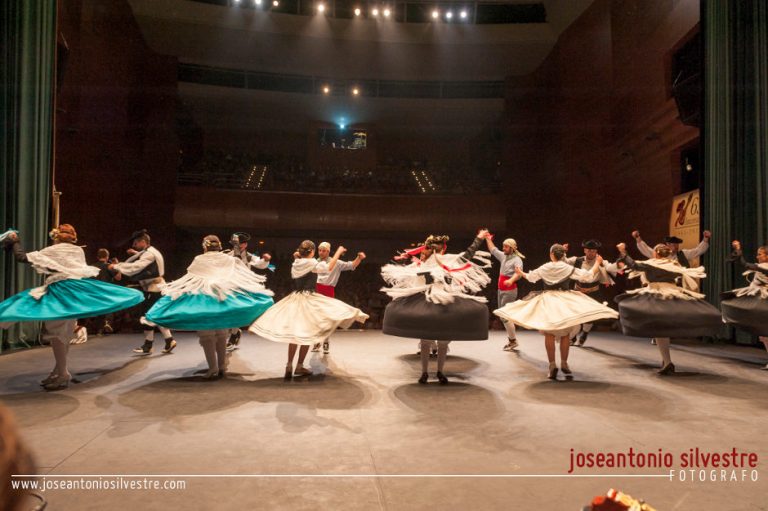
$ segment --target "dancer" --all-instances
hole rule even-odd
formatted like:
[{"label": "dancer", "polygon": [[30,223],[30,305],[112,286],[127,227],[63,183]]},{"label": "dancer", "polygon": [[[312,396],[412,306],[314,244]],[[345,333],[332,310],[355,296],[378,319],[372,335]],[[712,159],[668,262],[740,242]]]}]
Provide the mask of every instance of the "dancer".
[{"label": "dancer", "polygon": [[[744,275],[750,281],[749,286],[732,290],[721,294],[721,308],[724,321],[733,326],[744,330],[754,335],[758,336],[768,351],[768,244],[757,248],[757,263],[747,263],[744,258],[740,241],[732,241],[733,252],[730,260],[737,263],[746,268]],[[768,364],[763,368],[768,371]]]},{"label": "dancer", "polygon": [[[657,374],[668,375],[676,371],[671,359],[670,349],[671,337],[697,337],[717,334],[722,327],[722,319],[719,311],[703,299],[704,295],[692,290],[697,287],[696,279],[706,278],[703,265],[696,268],[685,268],[677,261],[670,258],[671,250],[666,244],[659,244],[654,247],[654,258],[646,261],[636,262],[627,254],[625,244],[621,243],[617,245],[620,255],[620,262],[632,271],[628,278],[641,278],[645,287],[631,290],[614,298],[618,304],[623,334],[629,336],[654,338],[661,354],[663,365]],[[675,285],[677,278],[682,280],[682,286]]]},{"label": "dancer", "polygon": [[46,390],[59,390],[68,387],[71,377],[67,363],[68,350],[78,319],[103,315],[133,306],[143,301],[141,292],[93,279],[99,272],[98,268],[87,265],[83,249],[76,245],[78,235],[71,224],[63,224],[49,233],[54,244],[35,252],[24,252],[17,232],[9,231],[0,237],[7,251],[11,251],[18,262],[30,264],[37,272],[47,276],[43,286],[21,292],[0,303],[0,327],[6,328],[16,321],[44,321],[42,339],[50,342],[55,360],[55,365],[49,376],[40,382]]},{"label": "dancer", "polygon": [[[680,245],[684,240],[672,235],[665,236],[663,241],[670,250],[670,256],[679,263],[682,267],[690,268],[690,261],[699,257],[708,251],[711,237],[711,231],[705,230],[702,235],[702,240],[695,248],[689,249],[680,249]],[[635,238],[638,251],[644,256],[650,259],[655,259],[654,250],[641,238],[639,230],[632,231],[632,237]]]},{"label": "dancer", "polygon": [[[97,250],[97,262],[94,264],[100,271],[96,278],[104,282],[112,283],[119,282],[121,278],[120,274],[113,270],[109,270],[109,251],[105,248],[101,248]],[[98,335],[107,334],[112,334],[114,331],[112,324],[112,314],[96,318],[96,328]]]},{"label": "dancer", "polygon": [[569,290],[570,281],[591,282],[595,280],[603,263],[602,256],[596,255],[595,263],[590,271],[575,267],[565,261],[566,249],[562,244],[554,244],[550,249],[549,253],[551,261],[527,273],[517,268],[518,275],[532,283],[542,280],[542,291],[531,293],[522,300],[507,305],[494,311],[495,315],[524,327],[540,331],[544,336],[546,350],[549,363],[548,378],[553,380],[557,379],[558,369],[555,359],[555,342],[560,341],[560,368],[569,380],[573,377],[568,364],[569,344],[569,335],[573,327],[601,319],[617,319],[617,312],[576,290]]},{"label": "dancer", "polygon": [[235,325],[251,324],[273,304],[272,293],[264,287],[265,277],[253,273],[240,259],[221,252],[222,248],[219,238],[214,235],[207,235],[202,242],[203,254],[195,257],[185,276],[161,287],[162,296],[143,318],[143,323],[152,326],[162,326],[178,330],[196,330],[208,364],[207,379],[222,378],[227,368],[226,345],[230,329]]},{"label": "dancer", "polygon": [[[261,270],[269,268],[269,262],[271,259],[271,254],[265,253],[260,256],[248,252],[248,243],[252,237],[248,233],[240,232],[235,232],[230,239],[231,249],[223,252],[239,259],[247,266],[253,270]],[[229,336],[226,347],[229,352],[236,349],[239,344],[242,333],[240,327],[229,329]]]},{"label": "dancer", "polygon": [[[164,259],[159,250],[152,246],[149,234],[145,229],[132,233],[132,249],[128,252],[132,255],[124,262],[111,263],[108,269],[116,271],[141,285],[145,298],[141,313],[142,317],[160,298],[160,286],[165,285],[164,274]],[[144,324],[144,341],[143,345],[133,350],[137,354],[147,355],[152,354],[155,328]],[[165,346],[161,353],[170,354],[177,344],[170,330],[164,327],[158,327],[165,340]]]},{"label": "dancer", "polygon": [[[332,270],[322,273],[318,273],[316,291],[323,295],[335,298],[335,289],[342,271],[354,271],[366,256],[364,252],[358,252],[356,258],[352,261],[338,261]],[[321,242],[318,246],[318,261],[328,266],[332,258],[330,256],[331,245],[327,242]],[[329,338],[322,343],[324,355],[329,353]],[[312,348],[313,353],[319,351],[320,347],[320,342]]]},{"label": "dancer", "polygon": [[[604,259],[601,264],[595,279],[589,282],[574,282],[574,289],[599,302],[606,304],[603,293],[603,288],[614,285],[615,284],[611,276],[616,276],[618,269],[616,263],[607,263]],[[601,243],[597,240],[592,239],[583,242],[582,247],[584,251],[584,256],[577,257],[575,256],[566,258],[566,262],[584,270],[591,271],[597,263],[598,250],[602,247]],[[578,331],[572,332],[570,342],[571,345],[583,346],[586,342],[590,331],[591,331],[595,323],[585,323],[580,325]]]},{"label": "dancer", "polygon": [[[488,339],[488,310],[485,297],[474,295],[491,281],[484,269],[490,267],[489,253],[477,251],[489,232],[484,229],[477,233],[473,243],[461,254],[445,254],[448,236],[430,235],[422,246],[406,252],[396,259],[419,256],[407,266],[389,264],[382,267],[382,277],[389,286],[381,290],[394,299],[384,310],[383,333],[387,335],[421,339],[420,353],[422,373],[418,382],[425,385],[428,380],[428,366],[430,347],[435,340],[438,344],[437,363],[437,378],[442,385],[449,382],[443,371],[449,343],[453,340],[479,341]],[[483,266],[471,262],[475,257]]]},{"label": "dancer", "polygon": [[[516,241],[512,238],[505,239],[502,245],[503,251],[498,249],[492,241],[492,237],[490,234],[486,236],[487,245],[491,254],[501,263],[498,284],[497,303],[499,308],[518,299],[518,286],[517,282],[520,277],[516,272],[516,268],[523,268],[523,260],[525,256],[519,252]],[[502,319],[507,334],[508,340],[507,344],[502,348],[506,351],[512,351],[518,348],[518,343],[516,337],[516,329],[514,323]]]},{"label": "dancer", "polygon": [[[298,247],[291,270],[294,287],[294,291],[270,308],[249,327],[250,331],[271,341],[288,343],[288,361],[285,368],[285,378],[289,379],[293,376],[307,376],[313,373],[303,365],[310,346],[326,340],[338,327],[348,328],[356,321],[363,323],[368,319],[368,315],[357,309],[339,300],[322,295],[316,292],[317,277],[320,272],[332,271],[339,259],[346,251],[345,247],[339,246],[329,264],[320,263],[315,257],[315,244],[311,241],[305,239]],[[299,345],[301,346],[295,371],[293,367],[293,359]]]}]

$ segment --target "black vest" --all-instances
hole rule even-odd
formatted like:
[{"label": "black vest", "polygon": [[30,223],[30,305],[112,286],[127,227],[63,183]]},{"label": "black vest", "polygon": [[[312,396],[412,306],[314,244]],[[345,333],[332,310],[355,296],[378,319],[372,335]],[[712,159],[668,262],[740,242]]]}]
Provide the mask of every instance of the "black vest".
[{"label": "black vest", "polygon": [[129,277],[129,280],[134,281],[141,281],[150,279],[154,279],[160,277],[159,268],[156,260],[138,273]]},{"label": "black vest", "polygon": [[316,290],[317,278],[317,274],[313,272],[310,272],[305,275],[298,278],[293,279],[294,290],[298,292],[305,292],[310,291],[314,292]]},{"label": "black vest", "polygon": [[556,283],[552,284],[547,284],[542,278],[541,283],[542,287],[542,291],[568,291],[570,283],[570,279],[572,275],[575,271],[576,267],[574,266],[570,274],[564,279]]},{"label": "black vest", "polygon": [[690,263],[685,254],[681,249],[677,254],[678,261],[680,265],[686,268],[690,268]]}]

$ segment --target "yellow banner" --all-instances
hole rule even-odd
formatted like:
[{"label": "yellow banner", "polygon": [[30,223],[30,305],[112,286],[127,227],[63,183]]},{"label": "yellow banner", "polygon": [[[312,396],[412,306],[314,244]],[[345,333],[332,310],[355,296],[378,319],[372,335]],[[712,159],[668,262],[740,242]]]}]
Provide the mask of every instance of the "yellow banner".
[{"label": "yellow banner", "polygon": [[[670,219],[670,227],[669,231],[670,235],[675,236],[683,240],[679,247],[684,248],[695,248],[700,242],[700,198],[699,189],[673,197]],[[690,262],[692,266],[698,265],[698,260]]]}]

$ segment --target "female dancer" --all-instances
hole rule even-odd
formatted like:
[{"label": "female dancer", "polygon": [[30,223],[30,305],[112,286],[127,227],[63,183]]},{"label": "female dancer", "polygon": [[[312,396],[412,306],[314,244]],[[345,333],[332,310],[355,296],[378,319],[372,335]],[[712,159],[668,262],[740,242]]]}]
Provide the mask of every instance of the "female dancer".
[{"label": "female dancer", "polygon": [[[666,244],[659,244],[654,247],[654,258],[640,262],[636,262],[626,254],[626,244],[620,243],[617,247],[621,255],[620,262],[632,270],[628,278],[641,278],[645,287],[629,291],[614,298],[619,306],[619,311],[623,333],[630,336],[654,338],[662,356],[663,366],[657,374],[666,375],[675,373],[675,367],[671,360],[670,345],[671,337],[694,337],[716,335],[722,329],[722,320],[720,311],[704,300],[704,295],[693,290],[699,288],[696,279],[707,277],[703,267],[685,268],[678,261],[670,259],[671,250]],[[676,284],[677,278],[681,279],[682,287]]]},{"label": "female dancer", "polygon": [[598,254],[594,265],[590,271],[575,267],[565,261],[566,249],[563,245],[555,244],[550,249],[550,257],[551,261],[530,272],[523,272],[521,268],[516,268],[517,274],[533,283],[542,280],[542,292],[531,293],[522,300],[510,303],[493,312],[504,320],[511,321],[526,328],[538,330],[543,334],[549,363],[548,378],[553,380],[557,378],[558,369],[555,359],[555,341],[559,339],[560,349],[560,368],[568,379],[572,378],[572,372],[567,364],[570,344],[570,333],[573,327],[601,319],[616,319],[619,315],[613,310],[580,292],[569,289],[571,279],[583,282],[595,281],[604,261]]},{"label": "female dancer", "polygon": [[[391,287],[381,289],[393,299],[384,311],[383,334],[421,339],[420,351],[422,371],[419,383],[426,384],[428,379],[428,364],[430,347],[435,339],[438,343],[437,362],[437,377],[441,384],[449,383],[443,372],[449,341],[454,340],[486,340],[488,336],[488,310],[485,297],[473,295],[489,283],[490,279],[483,269],[491,266],[486,252],[478,252],[479,247],[488,234],[488,230],[480,230],[470,248],[460,254],[445,254],[448,236],[429,236],[422,247],[408,251],[400,258],[420,256],[407,266],[389,264],[382,267],[382,277]],[[470,261],[474,258],[483,263],[482,267]]]},{"label": "female dancer", "polygon": [[139,291],[96,280],[100,268],[86,265],[84,250],[76,245],[77,235],[74,227],[69,224],[63,224],[49,233],[54,244],[35,252],[25,252],[15,231],[6,232],[1,238],[7,251],[12,251],[17,262],[28,263],[39,273],[47,275],[43,286],[21,292],[0,303],[0,327],[6,328],[16,321],[44,321],[43,339],[49,341],[55,358],[55,365],[48,377],[40,382],[46,390],[59,390],[67,387],[71,378],[67,365],[69,342],[73,337],[78,318],[99,316],[134,306],[144,300],[143,295]]},{"label": "female dancer", "polygon": [[185,276],[161,288],[162,297],[147,313],[142,322],[150,326],[161,326],[176,330],[196,330],[209,367],[205,377],[210,379],[223,377],[227,367],[226,346],[229,335],[229,329],[251,323],[260,316],[273,304],[272,293],[264,287],[265,277],[252,272],[240,258],[235,258],[222,252],[222,244],[216,235],[207,235],[202,242],[203,254],[195,257]]},{"label": "female dancer", "polygon": [[[271,341],[288,343],[288,362],[285,369],[285,378],[290,379],[292,375],[299,376],[312,375],[311,371],[303,366],[309,347],[315,344],[325,342],[338,327],[347,328],[356,321],[365,322],[368,318],[367,314],[339,300],[316,293],[317,274],[332,271],[340,256],[345,254],[346,248],[339,246],[329,264],[321,263],[315,258],[315,244],[311,241],[305,239],[298,247],[291,270],[294,287],[294,291],[278,302],[252,324],[249,330]],[[301,346],[295,372],[293,368],[293,358],[299,345]]]},{"label": "female dancer", "polygon": [[[740,241],[732,241],[733,250],[731,260],[739,263],[748,270],[743,274],[748,278],[752,276],[749,286],[726,292],[721,295],[721,307],[723,318],[727,323],[758,336],[768,351],[768,244],[757,248],[757,263],[747,263],[743,255]],[[768,370],[768,364],[764,369]]]}]

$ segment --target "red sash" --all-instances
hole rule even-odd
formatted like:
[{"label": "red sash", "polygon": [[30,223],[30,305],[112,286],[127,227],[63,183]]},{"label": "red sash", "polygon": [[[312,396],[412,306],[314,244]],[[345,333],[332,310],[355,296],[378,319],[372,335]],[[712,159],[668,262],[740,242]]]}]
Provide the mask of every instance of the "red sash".
[{"label": "red sash", "polygon": [[503,285],[506,281],[512,278],[511,276],[500,275],[498,281],[498,291],[511,291],[517,289],[517,282],[513,282],[511,286]]},{"label": "red sash", "polygon": [[322,295],[327,296],[333,298],[335,297],[335,287],[317,283],[316,286],[316,291]]}]

